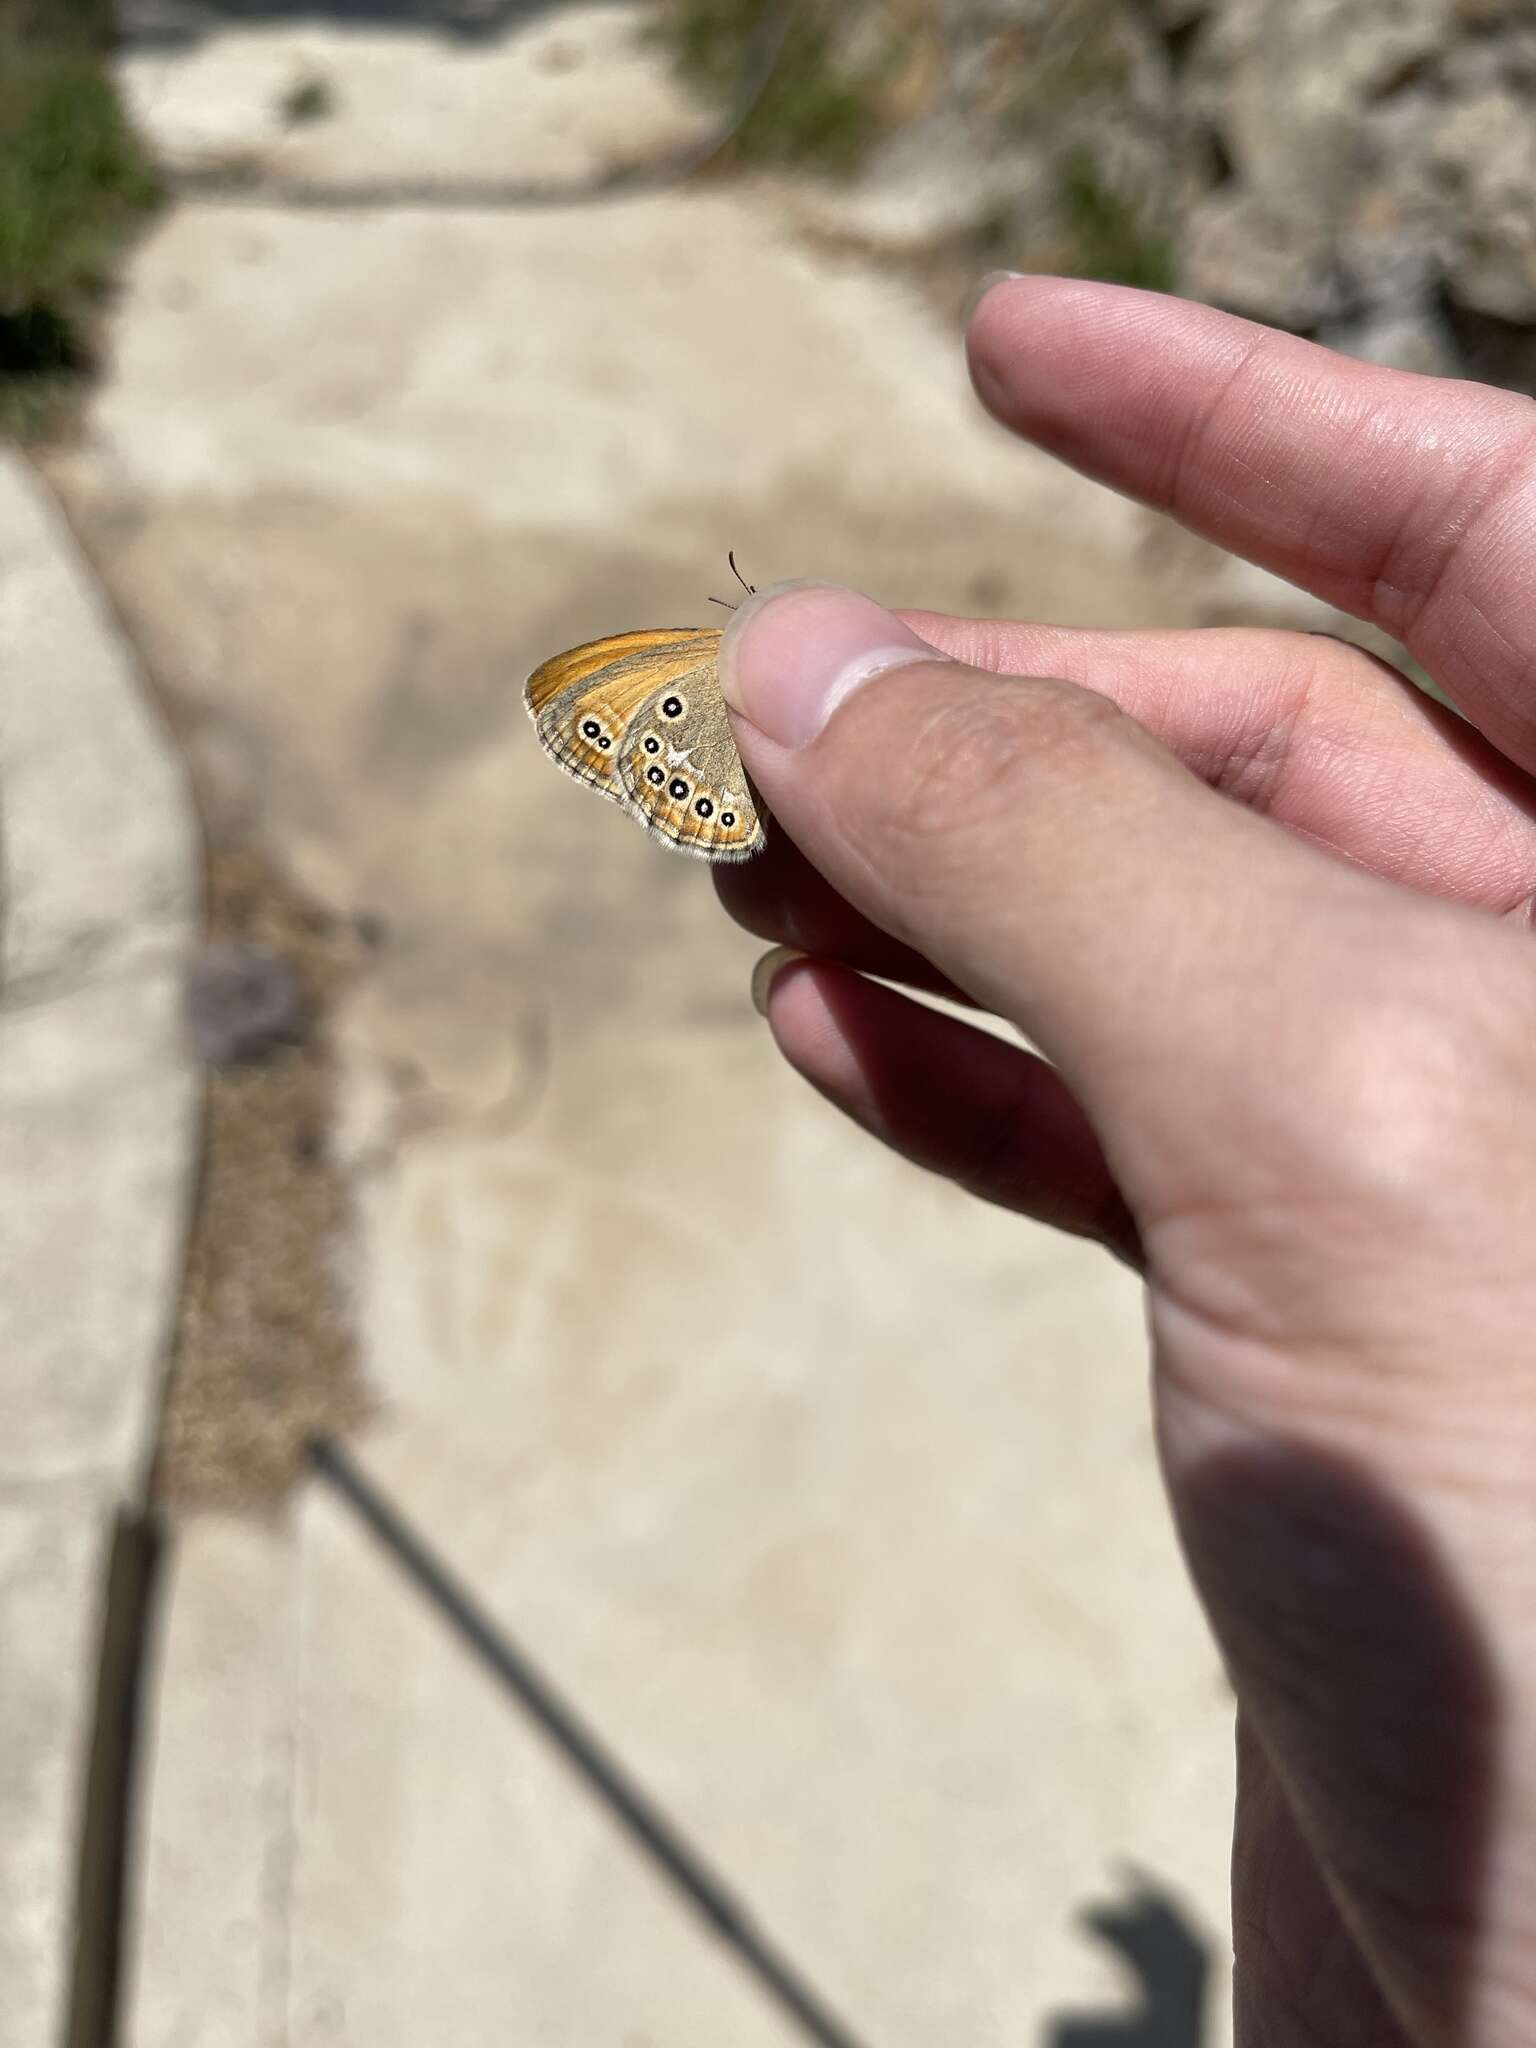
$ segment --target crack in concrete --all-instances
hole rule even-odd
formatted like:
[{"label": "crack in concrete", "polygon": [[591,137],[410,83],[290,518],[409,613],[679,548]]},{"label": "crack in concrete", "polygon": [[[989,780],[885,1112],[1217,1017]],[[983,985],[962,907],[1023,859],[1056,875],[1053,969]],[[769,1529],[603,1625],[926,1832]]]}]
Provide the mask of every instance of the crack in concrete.
[{"label": "crack in concrete", "polygon": [[129,1911],[129,1864],[133,1833],[140,1730],[161,1545],[159,1527],[151,1515],[127,1508],[119,1514],[111,1546],[102,1611],[96,1699],[80,1829],[75,1896],[75,1944],[63,2048],[113,2048],[118,2039],[119,1997]]}]

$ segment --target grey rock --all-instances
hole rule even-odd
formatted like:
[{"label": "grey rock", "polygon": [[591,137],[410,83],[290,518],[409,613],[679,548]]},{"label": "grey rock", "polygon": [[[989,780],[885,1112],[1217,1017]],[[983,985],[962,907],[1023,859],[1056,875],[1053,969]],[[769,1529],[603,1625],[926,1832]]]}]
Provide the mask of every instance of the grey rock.
[{"label": "grey rock", "polygon": [[1427,304],[1397,314],[1377,314],[1321,331],[1317,338],[1327,345],[1360,360],[1419,374],[1457,376],[1462,366],[1455,337],[1437,309]]},{"label": "grey rock", "polygon": [[1379,359],[1456,366],[1462,329],[1442,316],[1443,301],[1469,318],[1502,325],[1494,360],[1524,361],[1517,337],[1536,317],[1536,0],[1178,0],[945,0],[930,18],[943,80],[850,185],[797,208],[873,244],[910,251],[962,242],[971,230],[1006,264],[1078,268],[1094,276],[1153,278],[1166,266],[1188,294],[1292,330],[1338,337]]},{"label": "grey rock", "polygon": [[1536,9],[1532,5],[1532,0],[1456,0],[1454,11],[1458,26],[1470,29],[1479,29],[1536,19]]},{"label": "grey rock", "polygon": [[1528,97],[1503,87],[1453,106],[1442,121],[1435,142],[1435,160],[1455,196],[1457,213],[1464,226],[1445,262],[1446,283],[1456,301],[1478,312],[1512,322],[1536,324],[1536,211],[1531,202],[1536,189],[1536,127]]},{"label": "grey rock", "polygon": [[1152,15],[1159,29],[1165,33],[1176,32],[1187,29],[1209,19],[1214,10],[1214,0],[1153,0]]},{"label": "grey rock", "polygon": [[1455,339],[1458,374],[1536,397],[1536,332],[1529,325],[1501,320],[1491,315],[1479,313],[1446,299],[1446,322]]},{"label": "grey rock", "polygon": [[1241,180],[1273,210],[1326,223],[1347,195],[1361,163],[1363,111],[1412,81],[1421,67],[1432,62],[1445,41],[1448,0],[1291,0],[1282,8],[1260,0],[1227,0],[1201,43],[1197,82]]},{"label": "grey rock", "polygon": [[186,1018],[194,1046],[204,1063],[217,1069],[262,1059],[281,1045],[301,1042],[307,1031],[307,1011],[299,978],[290,963],[265,949],[241,942],[218,942],[207,946],[189,969],[186,990]]},{"label": "grey rock", "polygon": [[1226,187],[1210,195],[1190,211],[1182,251],[1182,285],[1191,295],[1257,320],[1299,331],[1310,331],[1326,321],[1342,319],[1350,309],[1348,291],[1333,262],[1330,238],[1310,222],[1271,211],[1260,197]]},{"label": "grey rock", "polygon": [[162,726],[139,688],[132,654],[68,525],[28,464],[0,449],[0,1140],[0,1357],[4,1362],[0,1460],[0,1988],[0,2048],[60,2043],[68,2036],[85,1805],[112,1533],[120,1511],[142,1500],[183,1256],[183,1221],[194,1152],[196,1089],[177,1026],[176,998],[197,912],[196,833],[185,784]]}]

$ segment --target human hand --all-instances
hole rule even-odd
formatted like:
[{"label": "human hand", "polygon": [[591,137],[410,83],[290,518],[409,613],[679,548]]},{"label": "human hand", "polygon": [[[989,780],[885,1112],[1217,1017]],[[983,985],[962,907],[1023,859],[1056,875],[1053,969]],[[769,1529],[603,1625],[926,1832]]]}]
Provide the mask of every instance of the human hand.
[{"label": "human hand", "polygon": [[[1468,716],[1465,724],[1370,656],[1326,636],[1265,631],[1095,632],[885,613],[866,599],[821,588],[764,593],[727,629],[720,668],[745,763],[782,828],[763,860],[719,875],[727,906],[755,932],[812,956],[779,967],[765,1001],[783,1055],[832,1100],[897,1150],[988,1198],[1111,1245],[1146,1275],[1159,1448],[1188,1561],[1237,1690],[1240,1714],[1234,1909],[1239,2041],[1506,2043],[1536,2033],[1536,958],[1536,408],[1506,393],[1376,369],[1197,306],[1109,286],[1019,278],[989,291],[970,325],[972,377],[990,410],[1032,441],[1398,637]],[[1044,1060],[865,977],[958,994],[1014,1023]]]}]

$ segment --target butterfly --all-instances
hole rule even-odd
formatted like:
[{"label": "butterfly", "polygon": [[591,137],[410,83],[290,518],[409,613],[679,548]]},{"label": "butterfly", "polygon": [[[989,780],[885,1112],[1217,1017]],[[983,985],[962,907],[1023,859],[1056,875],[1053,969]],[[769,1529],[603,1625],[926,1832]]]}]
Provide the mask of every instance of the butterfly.
[{"label": "butterfly", "polygon": [[542,663],[528,678],[524,697],[540,743],[560,768],[609,798],[670,847],[712,862],[742,862],[763,848],[767,832],[730,730],[716,663],[722,634],[713,627],[638,629],[585,644]]}]

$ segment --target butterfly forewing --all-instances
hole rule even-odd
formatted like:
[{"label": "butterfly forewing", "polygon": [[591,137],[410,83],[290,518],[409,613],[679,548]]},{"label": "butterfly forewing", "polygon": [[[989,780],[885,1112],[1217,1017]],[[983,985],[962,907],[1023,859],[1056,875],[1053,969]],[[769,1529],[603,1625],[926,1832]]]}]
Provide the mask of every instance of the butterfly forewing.
[{"label": "butterfly forewing", "polygon": [[[530,711],[536,718],[555,697],[578,684],[596,679],[601,673],[620,667],[632,667],[637,663],[663,664],[702,651],[712,655],[720,640],[719,629],[682,627],[671,629],[649,629],[633,631],[589,642],[544,661],[528,678],[524,696]],[[652,667],[650,687],[656,687],[663,678],[661,671]]]},{"label": "butterfly forewing", "polygon": [[[627,803],[616,770],[623,733],[636,708],[680,662],[690,665],[701,655],[699,629],[677,629],[626,634],[584,645],[543,663],[528,680],[524,696],[540,740],[553,759],[567,772],[620,804]],[[718,633],[703,636],[718,643]]]}]

